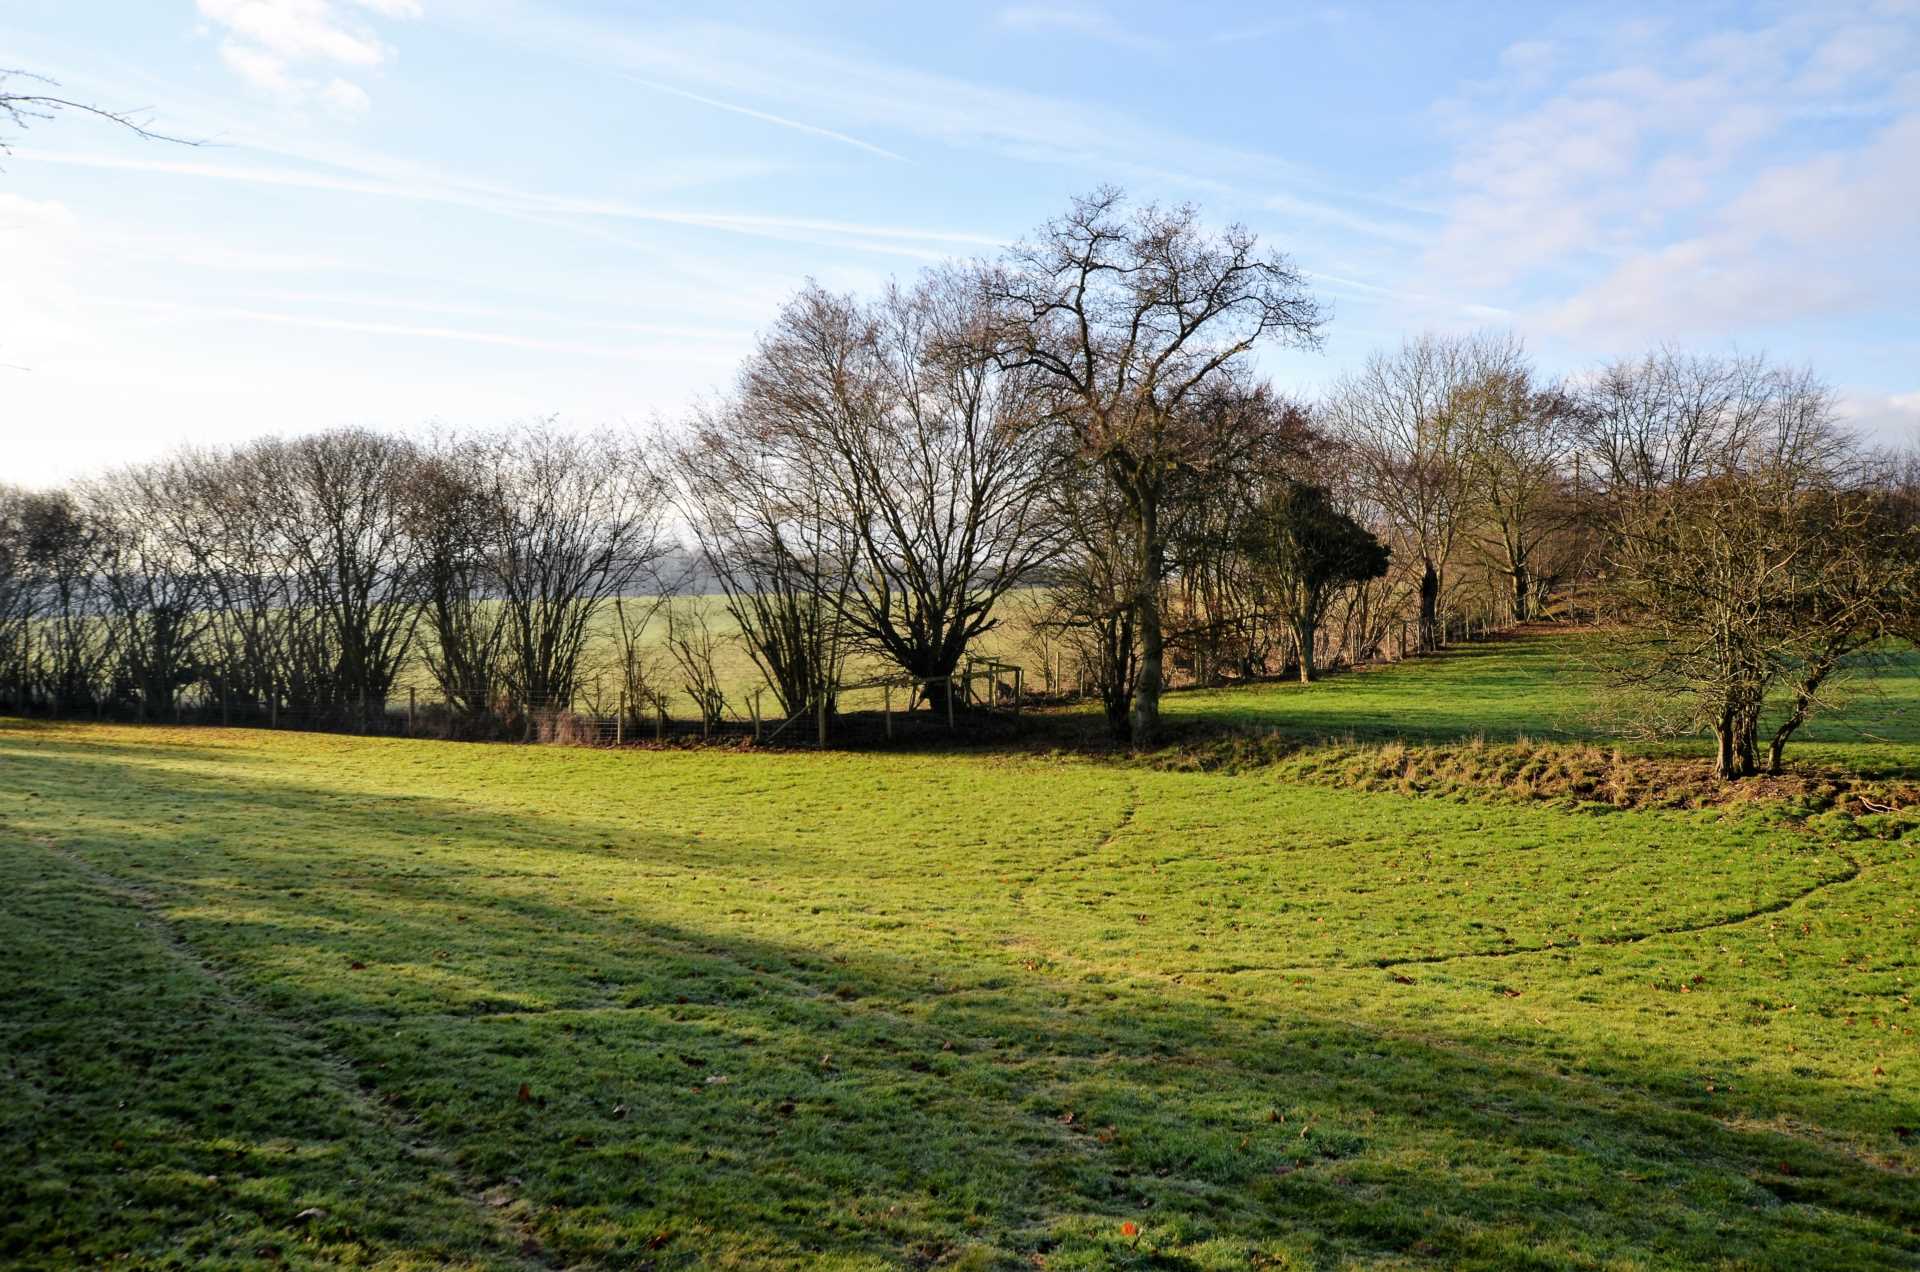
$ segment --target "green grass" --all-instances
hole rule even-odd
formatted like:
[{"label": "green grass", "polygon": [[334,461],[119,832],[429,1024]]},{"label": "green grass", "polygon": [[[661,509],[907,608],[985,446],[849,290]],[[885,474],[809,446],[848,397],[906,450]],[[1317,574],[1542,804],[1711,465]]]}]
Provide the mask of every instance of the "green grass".
[{"label": "green grass", "polygon": [[[0,1182],[0,1261],[452,1266],[1330,1266],[1907,1266],[1920,1259],[1920,1055],[1912,1009],[1920,872],[1905,821],[1759,804],[1698,811],[1616,809],[1341,788],[1352,744],[1230,773],[1062,757],[591,752],[216,731],[9,724],[0,728],[0,994],[9,1098],[0,1108],[0,1143],[21,1166]],[[1323,681],[1172,695],[1174,718],[1363,742],[1595,737],[1583,638],[1525,637]],[[1801,758],[1901,776],[1916,771],[1915,663],[1893,659],[1878,691],[1812,731]]]},{"label": "green grass", "polygon": [[[1604,632],[1561,633],[1535,628],[1445,650],[1441,655],[1332,674],[1309,686],[1287,681],[1169,694],[1163,708],[1170,721],[1268,730],[1301,740],[1350,739],[1367,744],[1396,740],[1428,745],[1474,738],[1503,742],[1517,739],[1601,741],[1639,753],[1707,754],[1709,744],[1697,739],[1648,744],[1619,743],[1608,721],[1610,697],[1598,660],[1611,636]],[[1844,709],[1812,720],[1787,748],[1790,761],[1896,776],[1920,775],[1920,655],[1910,650],[1884,652],[1858,665],[1832,692]]]},{"label": "green grass", "polygon": [[[1591,812],[1539,804],[1442,800],[1071,758],[574,751],[217,731],[12,724],[0,729],[0,995],[8,1098],[0,1104],[0,1259],[28,1264],[718,1267],[1774,1266],[1911,1266],[1920,1256],[1920,1049],[1912,1032],[1920,868],[1911,844],[1753,810]],[[1360,700],[1440,731],[1450,691],[1425,693],[1426,676],[1507,675],[1494,655],[1332,680],[1315,690],[1255,689],[1236,702]]]}]

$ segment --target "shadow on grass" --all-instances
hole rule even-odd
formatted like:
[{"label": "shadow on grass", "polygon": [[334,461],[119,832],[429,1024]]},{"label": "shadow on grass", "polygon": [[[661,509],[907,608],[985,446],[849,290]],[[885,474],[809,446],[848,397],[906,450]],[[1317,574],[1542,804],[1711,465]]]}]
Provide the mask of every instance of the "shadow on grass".
[{"label": "shadow on grass", "polygon": [[[684,902],[634,868],[680,860],[685,840],[637,835],[606,851],[604,821],[517,816],[448,799],[338,801],[343,790],[130,771],[126,756],[81,745],[39,750],[18,765],[44,799],[118,788],[165,789],[217,820],[261,809],[273,844],[210,844],[199,826],[158,827],[132,807],[94,814],[51,849],[10,834],[7,851],[77,859],[151,891],[173,932],[264,1014],[262,1027],[169,1031],[167,1066],[130,1083],[131,1109],[90,1115],[101,1136],[165,1110],[180,1134],[219,1136],[224,1126],[179,1101],[217,1065],[256,1074],[243,1098],[322,1139],[350,1139],[355,1169],[404,1179],[402,1139],[331,1124],[315,1106],[335,1056],[371,1103],[397,1109],[407,1131],[442,1148],[488,1205],[537,1234],[552,1262],[788,1265],[817,1257],[891,1264],[1052,1259],[1052,1266],[1240,1266],[1273,1252],[1307,1263],[1400,1258],[1457,1265],[1561,1267],[1603,1262],[1892,1267],[1920,1258],[1920,1183],[1836,1146],[1752,1124],[1785,1108],[1837,1118],[1846,1097],[1804,1086],[1749,1093],[1717,1115],[1645,1095],[1666,1085],[1661,1060],[1615,1061],[1605,1083],[1509,1059],[1504,1038],[1432,1011],[1420,1018],[1338,1019],[1305,1003],[1210,995],[1150,977],[1102,980],[1023,958],[1000,931],[894,931],[855,941],[844,928],[797,940],[751,933],[707,897]],[[36,1053],[60,1089],[40,1112],[87,1100],[93,1052],[154,1023],[134,1008],[148,979],[182,973],[135,960],[120,991],[97,1001],[55,991],[61,968],[126,923],[125,904],[84,907],[1,965],[6,999],[40,1003]],[[28,1112],[41,1177],[99,1189],[114,1160]],[[792,848],[775,834],[727,848],[745,891],[766,886]],[[579,875],[515,871],[515,842],[575,852]],[[360,1222],[401,1249],[419,1226],[377,1207]],[[472,862],[415,854],[458,833]],[[160,1208],[229,1204],[183,1187]],[[451,1183],[425,1180],[446,1224]],[[68,914],[43,890],[35,915]],[[15,1249],[47,1249],[28,1228]],[[688,863],[724,870],[708,849]]]}]

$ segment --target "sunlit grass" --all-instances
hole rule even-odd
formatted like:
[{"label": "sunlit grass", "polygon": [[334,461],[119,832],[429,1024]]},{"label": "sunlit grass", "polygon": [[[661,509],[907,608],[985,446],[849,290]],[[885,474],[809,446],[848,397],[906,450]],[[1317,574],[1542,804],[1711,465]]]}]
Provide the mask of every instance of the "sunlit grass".
[{"label": "sunlit grass", "polygon": [[[1601,662],[1613,633],[1529,628],[1408,661],[1337,672],[1307,687],[1290,680],[1168,694],[1163,707],[1169,721],[1250,728],[1305,740],[1441,743],[1477,738],[1498,742],[1520,739],[1604,742],[1642,754],[1706,754],[1706,741],[1678,739],[1646,744],[1620,734],[1617,695],[1610,688]],[[1815,717],[1787,748],[1790,761],[1901,775],[1920,773],[1920,655],[1903,648],[1881,651],[1832,688],[1839,709]]]},{"label": "sunlit grass", "polygon": [[[0,980],[11,1098],[0,1107],[0,1137],[28,1167],[0,1183],[0,1257],[58,1263],[102,1260],[591,1266],[1320,1266],[1355,1263],[1515,1266],[1909,1266],[1920,1254],[1920,1059],[1912,1011],[1920,868],[1909,843],[1771,809],[1600,812],[1508,801],[1443,800],[1133,763],[1012,756],[600,752],[216,731],[13,725],[0,730]],[[1332,732],[1363,732],[1368,710],[1445,735],[1448,698],[1488,682],[1464,659],[1215,698],[1267,723],[1309,701]],[[1556,684],[1507,709],[1514,732],[1531,734],[1566,691]]]}]

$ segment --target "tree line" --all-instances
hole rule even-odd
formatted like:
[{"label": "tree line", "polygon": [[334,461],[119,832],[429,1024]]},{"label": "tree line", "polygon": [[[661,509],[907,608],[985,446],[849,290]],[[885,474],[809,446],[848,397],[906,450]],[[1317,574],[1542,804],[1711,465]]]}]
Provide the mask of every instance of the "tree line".
[{"label": "tree line", "polygon": [[1317,348],[1327,318],[1297,266],[1240,227],[1210,230],[1191,207],[1136,206],[1112,188],[1096,191],[995,260],[944,265],[866,298],[806,285],[775,316],[725,392],[650,436],[529,427],[405,438],[352,429],[177,454],[52,491],[0,490],[0,674],[37,702],[153,716],[184,692],[353,720],[417,661],[455,711],[502,722],[573,703],[608,656],[635,710],[678,683],[712,721],[740,708],[714,664],[719,648],[737,641],[784,713],[832,711],[851,660],[883,664],[927,700],[1014,610],[1098,692],[1115,736],[1152,743],[1170,668],[1209,684],[1438,649],[1452,613],[1530,621],[1558,598],[1619,625],[1614,682],[1644,689],[1634,728],[1711,733],[1723,776],[1779,766],[1786,743],[1865,649],[1913,634],[1917,494],[1912,464],[1864,448],[1838,425],[1832,393],[1810,374],[1751,358],[1662,350],[1547,383],[1510,334],[1426,335],[1375,354],[1315,402],[1284,394],[1257,372],[1262,347]]}]

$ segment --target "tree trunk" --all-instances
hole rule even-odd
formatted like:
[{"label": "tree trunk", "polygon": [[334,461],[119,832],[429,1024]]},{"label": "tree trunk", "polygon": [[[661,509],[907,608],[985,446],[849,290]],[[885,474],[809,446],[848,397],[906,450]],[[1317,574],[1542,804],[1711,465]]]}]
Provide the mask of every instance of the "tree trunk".
[{"label": "tree trunk", "polygon": [[1511,584],[1511,609],[1513,621],[1517,623],[1524,623],[1530,618],[1533,588],[1530,573],[1524,565],[1515,564],[1509,571]]},{"label": "tree trunk", "polygon": [[1441,588],[1440,574],[1431,560],[1425,563],[1419,590],[1419,647],[1422,652],[1433,652],[1439,648],[1440,642],[1437,607]]},{"label": "tree trunk", "polygon": [[1758,706],[1742,710],[1737,718],[1735,733],[1735,765],[1736,775],[1742,777],[1752,776],[1759,771],[1757,756]]},{"label": "tree trunk", "polygon": [[1723,711],[1713,726],[1713,740],[1715,747],[1713,758],[1713,775],[1726,781],[1741,775],[1734,770],[1734,712]]},{"label": "tree trunk", "polygon": [[1316,629],[1313,623],[1304,620],[1295,623],[1295,638],[1298,649],[1298,670],[1300,683],[1307,684],[1312,682],[1317,674],[1314,652],[1316,641]]},{"label": "tree trunk", "polygon": [[1156,503],[1150,495],[1139,504],[1140,562],[1135,598],[1140,657],[1131,716],[1132,743],[1138,747],[1150,745],[1158,732],[1160,700],[1164,678],[1164,639],[1159,599],[1159,585],[1164,569],[1165,546],[1159,531]]}]

